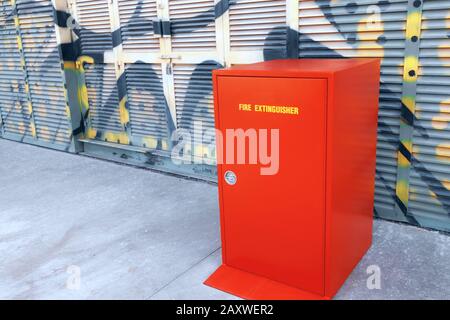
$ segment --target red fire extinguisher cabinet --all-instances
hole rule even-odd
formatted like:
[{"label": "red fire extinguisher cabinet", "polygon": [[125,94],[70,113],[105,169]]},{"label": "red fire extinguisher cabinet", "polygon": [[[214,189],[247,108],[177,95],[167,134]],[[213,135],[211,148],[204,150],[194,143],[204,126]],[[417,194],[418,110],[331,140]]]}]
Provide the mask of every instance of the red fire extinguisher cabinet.
[{"label": "red fire extinguisher cabinet", "polygon": [[[380,66],[379,59],[301,59],[297,60],[278,60],[234,67],[213,71],[216,127],[223,133],[222,146],[218,141],[219,157],[224,157],[218,167],[223,264],[204,284],[247,299],[332,299],[371,245],[372,235]],[[271,130],[279,129],[278,171],[263,175],[261,169],[268,166],[266,162],[248,163],[244,164],[227,160],[227,151],[221,152],[229,142],[225,133],[227,129],[267,129],[269,140]]]}]

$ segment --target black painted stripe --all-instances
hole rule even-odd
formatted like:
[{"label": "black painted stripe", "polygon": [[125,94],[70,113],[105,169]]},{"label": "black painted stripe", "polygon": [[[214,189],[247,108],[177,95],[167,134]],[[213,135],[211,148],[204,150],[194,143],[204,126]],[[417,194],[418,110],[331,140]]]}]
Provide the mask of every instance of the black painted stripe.
[{"label": "black painted stripe", "polygon": [[402,213],[406,215],[408,212],[407,207],[405,205],[398,196],[395,196],[394,199],[396,203],[402,212]]},{"label": "black painted stripe", "polygon": [[66,61],[70,61],[75,62],[78,58],[80,54],[80,41],[79,39],[72,43],[69,43],[59,44],[62,55],[63,60]]},{"label": "black painted stripe", "polygon": [[299,56],[299,47],[298,43],[299,39],[299,33],[295,30],[293,30],[289,27],[287,27],[287,56],[288,58],[297,59]]},{"label": "black painted stripe", "polygon": [[[228,0],[222,0],[216,4],[214,10],[215,17],[216,19],[220,17],[227,11],[228,11],[230,5],[230,1]],[[232,2],[231,4],[233,4]]]},{"label": "black painted stripe", "polygon": [[412,155],[411,153],[406,147],[403,143],[400,143],[399,147],[399,151],[410,163],[412,159]]},{"label": "black painted stripe", "polygon": [[127,95],[126,80],[126,76],[124,71],[118,79],[117,82],[118,94],[119,102],[123,100],[126,96]]},{"label": "black painted stripe", "polygon": [[122,44],[121,28],[118,28],[118,29],[112,32],[112,38],[113,48],[114,48]]},{"label": "black painted stripe", "polygon": [[420,226],[420,223],[415,219],[416,218],[409,213],[408,214],[408,210],[404,203],[396,196],[395,199],[396,203],[404,215],[408,222],[409,223],[413,225]]},{"label": "black painted stripe", "polygon": [[79,127],[73,130],[73,136],[77,136],[85,132],[85,125],[83,120],[81,120],[80,123]]},{"label": "black painted stripe", "polygon": [[170,21],[154,20],[153,23],[153,32],[155,35],[164,36],[169,36],[172,34],[171,23]]},{"label": "black painted stripe", "polygon": [[414,115],[406,105],[402,102],[401,117],[404,122],[411,126],[415,126],[414,125],[415,116]]},{"label": "black painted stripe", "polygon": [[161,21],[162,27],[162,35],[164,36],[168,36],[172,34],[171,31],[171,22],[169,21]]},{"label": "black painted stripe", "polygon": [[69,13],[63,11],[57,10],[55,10],[55,16],[54,14],[55,21],[54,21],[56,25],[62,28],[68,28],[67,23],[71,16]]},{"label": "black painted stripe", "polygon": [[90,109],[87,109],[84,115],[83,114],[83,119],[86,121],[88,118],[90,113]]}]

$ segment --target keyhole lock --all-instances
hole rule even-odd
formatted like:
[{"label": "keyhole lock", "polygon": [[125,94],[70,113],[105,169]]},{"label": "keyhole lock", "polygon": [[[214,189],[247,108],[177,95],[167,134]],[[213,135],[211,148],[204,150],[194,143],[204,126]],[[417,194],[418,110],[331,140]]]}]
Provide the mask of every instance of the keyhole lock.
[{"label": "keyhole lock", "polygon": [[237,178],[236,174],[232,171],[227,171],[225,174],[225,180],[227,183],[227,184],[232,186],[236,184],[237,182]]}]

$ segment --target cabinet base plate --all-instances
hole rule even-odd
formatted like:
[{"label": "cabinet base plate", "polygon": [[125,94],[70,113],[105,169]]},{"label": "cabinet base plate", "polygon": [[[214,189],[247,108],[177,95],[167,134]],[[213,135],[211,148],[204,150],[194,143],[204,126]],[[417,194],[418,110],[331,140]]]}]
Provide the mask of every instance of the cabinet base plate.
[{"label": "cabinet base plate", "polygon": [[272,280],[225,265],[222,265],[206,280],[204,284],[214,288],[248,300],[330,300],[330,298],[307,292]]}]

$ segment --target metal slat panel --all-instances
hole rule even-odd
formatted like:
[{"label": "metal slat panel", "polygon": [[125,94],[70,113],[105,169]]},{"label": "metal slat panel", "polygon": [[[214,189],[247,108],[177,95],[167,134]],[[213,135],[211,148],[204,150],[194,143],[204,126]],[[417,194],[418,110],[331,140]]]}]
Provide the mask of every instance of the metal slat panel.
[{"label": "metal slat panel", "polygon": [[24,86],[24,75],[21,64],[21,59],[16,38],[16,30],[14,20],[13,11],[9,0],[0,0],[0,109],[3,126],[5,133],[16,134],[26,137],[31,137],[30,122],[27,110],[27,97]]},{"label": "metal slat panel", "polygon": [[117,85],[114,64],[87,64],[85,67],[85,77],[90,109],[91,127],[95,130],[121,132],[122,130],[122,126],[120,122],[119,109],[119,103],[117,91]]},{"label": "metal slat panel", "polygon": [[[208,63],[198,65],[181,64],[175,65],[173,71],[175,91],[177,118],[177,125],[178,129],[187,130],[192,136],[194,146],[194,150],[201,150],[201,154],[195,151],[196,155],[202,157],[210,157],[210,154],[204,155],[202,145],[210,141],[209,137],[215,133],[214,114],[214,106],[212,92],[212,70],[218,68],[218,65]],[[199,130],[198,124],[200,125],[207,141],[201,141],[194,135],[194,131]]]},{"label": "metal slat panel", "polygon": [[169,0],[169,13],[171,22],[172,38],[172,49],[175,51],[185,51],[214,50],[216,47],[215,29],[214,0]]},{"label": "metal slat panel", "polygon": [[168,137],[166,113],[166,105],[162,80],[162,76],[161,65],[157,64],[131,64],[126,66],[126,75],[127,87],[131,124],[131,129],[133,136],[141,136],[159,139]]},{"label": "metal slat panel", "polygon": [[[299,5],[299,54],[301,58],[315,57],[378,57],[382,59],[380,102],[377,157],[377,173],[375,199],[377,210],[388,212],[393,210],[395,202],[395,193],[397,177],[397,157],[403,77],[403,66],[405,42],[405,32],[408,0],[395,0],[383,2],[376,0],[348,1],[339,1],[333,2],[322,0],[300,0]],[[331,24],[335,29],[330,29],[326,24]]]},{"label": "metal slat panel", "polygon": [[151,50],[155,51],[159,50],[159,38],[153,35],[153,26],[152,21],[157,19],[157,5],[156,0],[120,0],[118,1],[123,48],[127,50]]},{"label": "metal slat panel", "polygon": [[232,50],[240,50],[244,51],[251,50],[285,50],[287,38],[286,15],[286,0],[233,0],[229,12],[230,36],[230,46]]},{"label": "metal slat panel", "polygon": [[71,132],[67,115],[61,66],[55,33],[52,4],[50,0],[17,0],[17,7],[19,16],[25,61],[28,77],[38,139],[47,142],[67,145],[71,143]]},{"label": "metal slat panel", "polygon": [[409,209],[411,214],[418,219],[426,219],[426,226],[433,227],[450,231],[450,125],[450,40],[448,36],[448,28],[450,21],[450,5],[448,1],[425,1],[423,9],[422,33],[420,42],[419,73],[417,82],[416,117],[413,142],[413,152],[414,158],[412,163],[411,178],[411,188]]},{"label": "metal slat panel", "polygon": [[78,22],[81,27],[80,33],[81,49],[83,53],[96,52],[102,52],[112,50],[112,40],[108,0],[76,0],[76,5]]}]

